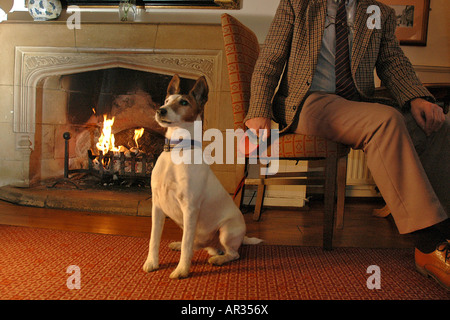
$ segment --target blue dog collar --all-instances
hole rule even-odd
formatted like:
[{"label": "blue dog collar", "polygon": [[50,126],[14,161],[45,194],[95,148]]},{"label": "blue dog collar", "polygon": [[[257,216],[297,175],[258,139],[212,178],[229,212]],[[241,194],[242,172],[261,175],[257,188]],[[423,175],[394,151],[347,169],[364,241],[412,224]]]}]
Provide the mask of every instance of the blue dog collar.
[{"label": "blue dog collar", "polygon": [[194,149],[195,147],[202,148],[202,144],[200,141],[187,139],[189,140],[182,139],[180,140],[171,140],[166,138],[163,151],[165,152],[169,152],[174,149],[177,148],[184,149],[189,148]]}]

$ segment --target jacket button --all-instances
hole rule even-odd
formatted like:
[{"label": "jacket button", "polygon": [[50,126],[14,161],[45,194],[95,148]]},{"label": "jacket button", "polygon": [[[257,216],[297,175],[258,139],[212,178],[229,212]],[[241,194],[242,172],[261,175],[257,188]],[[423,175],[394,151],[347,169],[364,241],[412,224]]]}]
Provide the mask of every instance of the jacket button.
[{"label": "jacket button", "polygon": [[297,107],[295,106],[293,106],[293,110],[295,111]]}]

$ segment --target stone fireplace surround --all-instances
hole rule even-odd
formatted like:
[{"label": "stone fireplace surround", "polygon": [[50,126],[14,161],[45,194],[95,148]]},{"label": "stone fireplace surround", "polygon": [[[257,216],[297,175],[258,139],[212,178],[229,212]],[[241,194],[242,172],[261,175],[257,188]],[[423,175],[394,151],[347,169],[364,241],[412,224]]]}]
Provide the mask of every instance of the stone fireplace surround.
[{"label": "stone fireplace surround", "polygon": [[[61,176],[63,154],[61,129],[71,131],[74,137],[73,128],[67,118],[67,93],[58,86],[60,79],[66,75],[77,74],[85,72],[116,68],[145,71],[151,73],[172,75],[176,73],[183,77],[196,79],[201,75],[205,75],[210,85],[212,101],[217,90],[216,84],[220,83],[217,78],[217,67],[220,63],[221,55],[219,51],[207,50],[136,50],[128,51],[98,48],[81,49],[54,47],[16,47],[15,72],[15,78],[14,131],[20,134],[16,143],[16,150],[32,150],[30,157],[29,164],[24,163],[25,167],[31,168],[28,174],[30,180],[29,184],[34,184],[37,177],[44,179]],[[139,115],[143,118],[148,117],[144,123],[153,122],[154,112],[152,106],[148,106],[148,113]],[[74,144],[79,144],[71,139],[71,161],[73,158]],[[140,125],[139,116],[135,119],[136,127]],[[160,127],[155,124],[146,127]],[[87,151],[82,154],[87,159]],[[118,82],[127,80],[115,79]],[[54,148],[59,145],[59,151]],[[206,107],[206,113],[210,112]]]},{"label": "stone fireplace surround", "polygon": [[[4,45],[1,54],[1,63],[4,71],[0,76],[1,113],[4,115],[0,139],[9,152],[4,152],[0,157],[0,185],[12,185],[27,188],[30,184],[29,174],[30,158],[36,144],[36,121],[42,121],[42,115],[37,114],[42,102],[42,91],[45,91],[49,79],[75,73],[112,68],[123,68],[169,75],[177,73],[186,78],[195,79],[202,75],[206,76],[210,89],[210,97],[205,111],[204,128],[232,129],[232,112],[221,112],[219,121],[219,110],[231,111],[226,66],[224,59],[222,35],[220,25],[172,24],[151,24],[89,23],[83,24],[80,30],[69,30],[64,23],[56,22],[37,23],[33,22],[2,22],[0,37]],[[213,168],[218,176],[231,192],[237,178],[234,166],[227,165]]]}]

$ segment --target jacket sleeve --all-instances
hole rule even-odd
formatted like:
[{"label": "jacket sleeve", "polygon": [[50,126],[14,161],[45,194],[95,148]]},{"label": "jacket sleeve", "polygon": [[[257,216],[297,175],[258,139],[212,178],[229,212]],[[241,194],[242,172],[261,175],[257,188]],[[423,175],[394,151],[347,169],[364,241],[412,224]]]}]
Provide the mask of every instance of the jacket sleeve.
[{"label": "jacket sleeve", "polygon": [[290,51],[295,18],[291,2],[290,0],[281,0],[271,25],[263,47],[255,66],[254,72],[252,76],[250,101],[250,105],[244,122],[250,119],[258,117],[272,118],[272,100],[285,66]]},{"label": "jacket sleeve", "polygon": [[428,98],[434,101],[434,97],[430,93],[422,84],[415,73],[413,66],[400,47],[399,43],[395,35],[396,22],[395,13],[392,8],[388,8],[388,12],[383,27],[383,35],[381,41],[380,49],[376,65],[377,74],[381,80],[383,85],[386,86],[396,100],[400,107],[404,108],[409,106],[409,101],[415,98]]}]

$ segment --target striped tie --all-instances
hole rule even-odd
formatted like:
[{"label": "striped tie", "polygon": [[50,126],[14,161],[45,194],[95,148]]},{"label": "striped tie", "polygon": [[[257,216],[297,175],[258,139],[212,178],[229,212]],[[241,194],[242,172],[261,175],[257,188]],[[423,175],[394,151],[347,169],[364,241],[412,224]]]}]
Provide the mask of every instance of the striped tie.
[{"label": "striped tie", "polygon": [[336,83],[336,94],[337,94],[349,100],[356,97],[357,93],[355,86],[352,79],[350,65],[350,61],[348,39],[347,17],[345,5],[345,0],[341,0],[337,11],[335,27],[336,35],[336,48],[335,61]]}]

